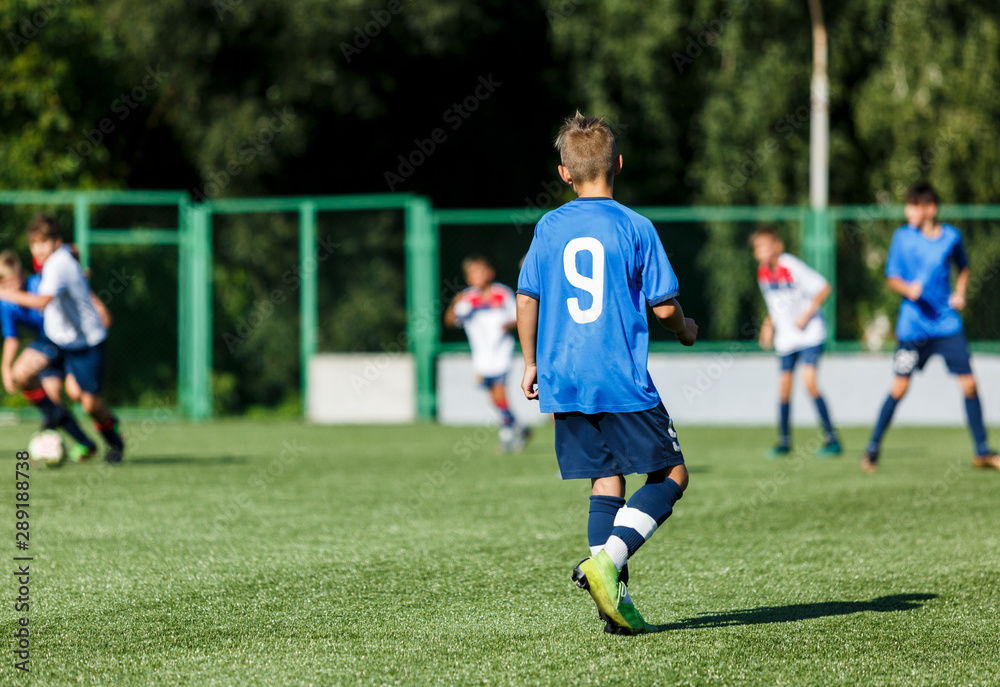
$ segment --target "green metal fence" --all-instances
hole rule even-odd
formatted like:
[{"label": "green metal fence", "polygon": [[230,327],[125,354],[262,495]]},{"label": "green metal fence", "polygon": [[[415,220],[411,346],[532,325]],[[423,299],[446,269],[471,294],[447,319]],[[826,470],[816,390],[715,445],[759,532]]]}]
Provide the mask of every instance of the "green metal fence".
[{"label": "green metal fence", "polygon": [[[468,253],[486,253],[497,264],[498,280],[514,286],[520,262],[544,209],[434,209],[426,198],[404,194],[349,196],[222,199],[194,205],[184,193],[132,191],[0,191],[0,242],[24,250],[23,228],[33,212],[51,212],[73,228],[73,237],[96,292],[106,287],[119,328],[109,340],[124,366],[144,362],[144,388],[121,391],[117,403],[148,408],[152,403],[190,419],[211,417],[226,381],[218,377],[219,353],[238,329],[236,322],[217,323],[215,296],[220,284],[219,260],[248,260],[245,271],[251,278],[265,260],[278,260],[270,280],[291,260],[298,279],[288,291],[294,304],[272,321],[284,346],[290,341],[285,328],[296,330],[293,360],[300,399],[308,392],[307,361],[320,350],[344,350],[344,330],[357,325],[351,317],[326,318],[352,280],[366,280],[364,260],[374,242],[364,242],[382,227],[381,251],[388,241],[402,243],[383,259],[383,272],[399,261],[406,273],[398,290],[390,289],[386,299],[405,299],[405,320],[386,319],[355,345],[374,351],[388,337],[405,346],[417,363],[418,417],[429,421],[435,414],[434,369],[438,353],[468,349],[460,332],[442,331],[442,312],[463,284],[460,261]],[[861,350],[881,345],[870,324],[893,319],[897,301],[883,286],[884,253],[893,230],[902,222],[902,206],[837,206],[818,213],[802,207],[636,207],[655,224],[681,281],[681,302],[703,325],[699,351],[728,350],[738,338],[743,350],[753,350],[763,305],[756,288],[755,267],[746,240],[753,229],[766,224],[777,227],[788,247],[825,275],[836,288],[825,306],[832,350]],[[939,216],[964,230],[972,264],[967,323],[973,349],[1000,352],[1000,306],[989,281],[1000,271],[1000,206],[944,206]],[[272,292],[267,278],[255,286],[251,279],[228,290],[245,291],[244,302]],[[687,352],[665,333],[653,332],[652,350]],[[121,286],[119,263],[143,274],[125,272],[126,286]],[[132,316],[139,322],[133,334],[127,323]],[[249,349],[246,359],[266,358]]]}]

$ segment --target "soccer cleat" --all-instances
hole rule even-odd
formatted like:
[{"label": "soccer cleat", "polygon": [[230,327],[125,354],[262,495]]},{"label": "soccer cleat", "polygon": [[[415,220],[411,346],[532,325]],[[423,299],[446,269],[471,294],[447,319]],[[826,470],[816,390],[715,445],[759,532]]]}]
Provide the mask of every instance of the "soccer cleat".
[{"label": "soccer cleat", "polygon": [[504,426],[499,428],[498,432],[499,446],[498,451],[504,454],[515,453],[517,438],[514,426]]},{"label": "soccer cleat", "polygon": [[860,462],[860,467],[863,472],[871,474],[876,472],[878,468],[878,460],[879,454],[877,452],[866,450]]},{"label": "soccer cleat", "polygon": [[114,447],[108,447],[105,454],[105,462],[112,465],[117,465],[123,463],[123,447],[118,448]]},{"label": "soccer cleat", "polygon": [[96,446],[88,446],[84,444],[77,443],[70,447],[69,452],[70,459],[77,463],[82,463],[90,459],[95,455],[97,450]]},{"label": "soccer cleat", "polygon": [[528,427],[520,427],[516,429],[515,448],[515,452],[522,452],[532,435],[532,430]]},{"label": "soccer cleat", "polygon": [[631,635],[654,631],[655,627],[646,623],[629,598],[627,586],[618,580],[619,573],[609,555],[602,550],[592,557],[583,560],[573,571],[572,578],[579,587],[588,591],[598,608],[599,615],[606,623],[605,632],[610,633]]},{"label": "soccer cleat", "polygon": [[607,621],[603,632],[610,634],[633,635],[659,631],[657,627],[646,622],[636,608],[629,595],[626,583],[619,581],[618,609],[621,614],[628,624],[628,627],[617,626]]},{"label": "soccer cleat", "polygon": [[770,459],[778,459],[786,457],[790,454],[790,446],[783,444],[778,444],[767,452],[766,456]]},{"label": "soccer cleat", "polygon": [[842,451],[841,445],[837,439],[827,440],[816,452],[816,457],[822,459],[832,458],[841,455]]},{"label": "soccer cleat", "polygon": [[973,466],[978,469],[993,469],[1000,470],[1000,456],[992,451],[973,458]]}]

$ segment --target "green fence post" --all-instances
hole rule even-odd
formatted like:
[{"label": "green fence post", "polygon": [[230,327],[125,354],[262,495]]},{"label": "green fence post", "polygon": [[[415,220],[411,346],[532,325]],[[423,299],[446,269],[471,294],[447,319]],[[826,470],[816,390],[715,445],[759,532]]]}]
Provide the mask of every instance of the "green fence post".
[{"label": "green fence post", "polygon": [[190,338],[190,291],[191,228],[193,209],[187,202],[179,206],[178,279],[178,300],[177,317],[178,351],[177,365],[178,373],[178,403],[182,416],[192,417],[193,396],[190,375],[191,369]]},{"label": "green fence post", "polygon": [[827,323],[827,343],[834,347],[836,340],[836,242],[833,219],[828,208],[809,209],[801,238],[802,252],[804,261],[826,278],[831,285],[831,294],[824,303],[822,311]]},{"label": "green fence post", "polygon": [[317,208],[315,202],[308,201],[302,203],[299,208],[300,274],[301,281],[300,296],[300,363],[301,367],[300,388],[303,410],[305,411],[308,395],[308,362],[316,354],[318,347],[318,276],[317,239]]},{"label": "green fence post", "polygon": [[417,414],[421,421],[431,421],[435,418],[436,404],[434,377],[434,361],[437,343],[440,336],[440,306],[437,302],[438,266],[438,236],[433,225],[429,200],[422,198],[413,198],[407,202],[405,213],[405,234],[407,305],[407,334],[408,348],[415,356],[417,383]]},{"label": "green fence post", "polygon": [[818,270],[829,282],[831,291],[822,308],[827,325],[827,343],[834,348],[837,338],[837,307],[836,240],[835,223],[828,207],[816,212],[817,264]]},{"label": "green fence post", "polygon": [[85,270],[90,268],[90,226],[89,197],[83,192],[74,197],[74,239],[78,252],[80,264]]},{"label": "green fence post", "polygon": [[212,264],[211,209],[204,204],[192,208],[189,272],[190,284],[188,290],[190,314],[186,333],[189,338],[188,349],[190,396],[190,418],[197,420],[209,419],[212,413]]}]

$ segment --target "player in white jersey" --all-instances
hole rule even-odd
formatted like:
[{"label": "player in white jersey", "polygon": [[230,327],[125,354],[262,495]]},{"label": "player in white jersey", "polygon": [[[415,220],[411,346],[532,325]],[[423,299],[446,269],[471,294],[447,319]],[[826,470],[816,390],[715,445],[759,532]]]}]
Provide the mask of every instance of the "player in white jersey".
[{"label": "player in white jersey", "polygon": [[773,228],[762,228],[753,233],[750,240],[755,259],[759,262],[758,282],[767,306],[768,315],[761,329],[759,338],[762,348],[769,349],[773,346],[780,358],[781,370],[779,381],[780,408],[779,417],[779,443],[770,452],[770,457],[781,457],[789,454],[791,446],[789,426],[791,394],[794,368],[799,361],[803,364],[803,383],[814,400],[825,434],[825,443],[817,450],[817,457],[831,457],[840,454],[842,449],[830,419],[827,407],[818,387],[816,369],[827,334],[826,324],[820,309],[831,292],[831,287],[825,278],[798,258],[784,251],[784,244]]},{"label": "player in white jersey", "polygon": [[[118,422],[101,396],[105,359],[104,343],[107,331],[91,299],[91,291],[80,265],[62,240],[57,223],[50,216],[38,215],[30,223],[27,232],[29,248],[36,263],[41,266],[41,277],[37,294],[14,290],[0,290],[0,300],[43,312],[43,340],[61,356],[66,372],[74,377],[80,390],[80,401],[83,408],[95,421],[95,426],[107,443],[106,461],[114,465],[122,461],[124,445],[118,429]],[[29,391],[41,387],[36,375],[22,382],[22,390]]]},{"label": "player in white jersey", "polygon": [[483,255],[468,256],[462,264],[466,282],[470,287],[456,295],[445,314],[446,325],[465,329],[472,353],[473,368],[500,415],[501,425],[499,432],[501,449],[505,452],[519,451],[530,434],[528,428],[519,427],[510,411],[505,388],[506,378],[511,366],[514,349],[513,331],[516,327],[516,302],[514,292],[506,286],[495,282],[495,269]]}]

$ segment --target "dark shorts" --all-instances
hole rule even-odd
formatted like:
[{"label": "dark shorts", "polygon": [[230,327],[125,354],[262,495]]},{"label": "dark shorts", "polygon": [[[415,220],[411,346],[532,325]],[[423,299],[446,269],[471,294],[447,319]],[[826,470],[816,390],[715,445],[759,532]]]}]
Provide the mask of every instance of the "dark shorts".
[{"label": "dark shorts", "polygon": [[62,350],[43,335],[40,335],[28,345],[28,348],[39,352],[47,358],[49,362],[39,373],[39,378],[56,377],[65,377],[64,361]]},{"label": "dark shorts", "polygon": [[490,377],[481,377],[481,384],[484,389],[488,390],[497,385],[505,386],[507,377],[507,373],[501,375]]},{"label": "dark shorts", "polygon": [[597,478],[631,474],[648,474],[684,462],[672,420],[661,403],[654,408],[637,412],[586,414],[577,412],[555,413],[555,449],[562,479]]},{"label": "dark shorts", "polygon": [[916,341],[905,341],[899,342],[894,358],[893,365],[895,374],[899,376],[909,376],[915,371],[922,370],[929,358],[936,354],[942,356],[950,373],[957,375],[973,374],[965,336],[963,331],[950,336]]},{"label": "dark shorts", "polygon": [[796,351],[780,357],[780,363],[781,371],[785,372],[794,370],[797,363],[810,366],[816,366],[823,351],[823,343],[815,346]]},{"label": "dark shorts", "polygon": [[61,349],[66,373],[74,376],[81,390],[94,395],[101,393],[105,362],[105,356],[104,341],[98,345],[77,350]]}]

